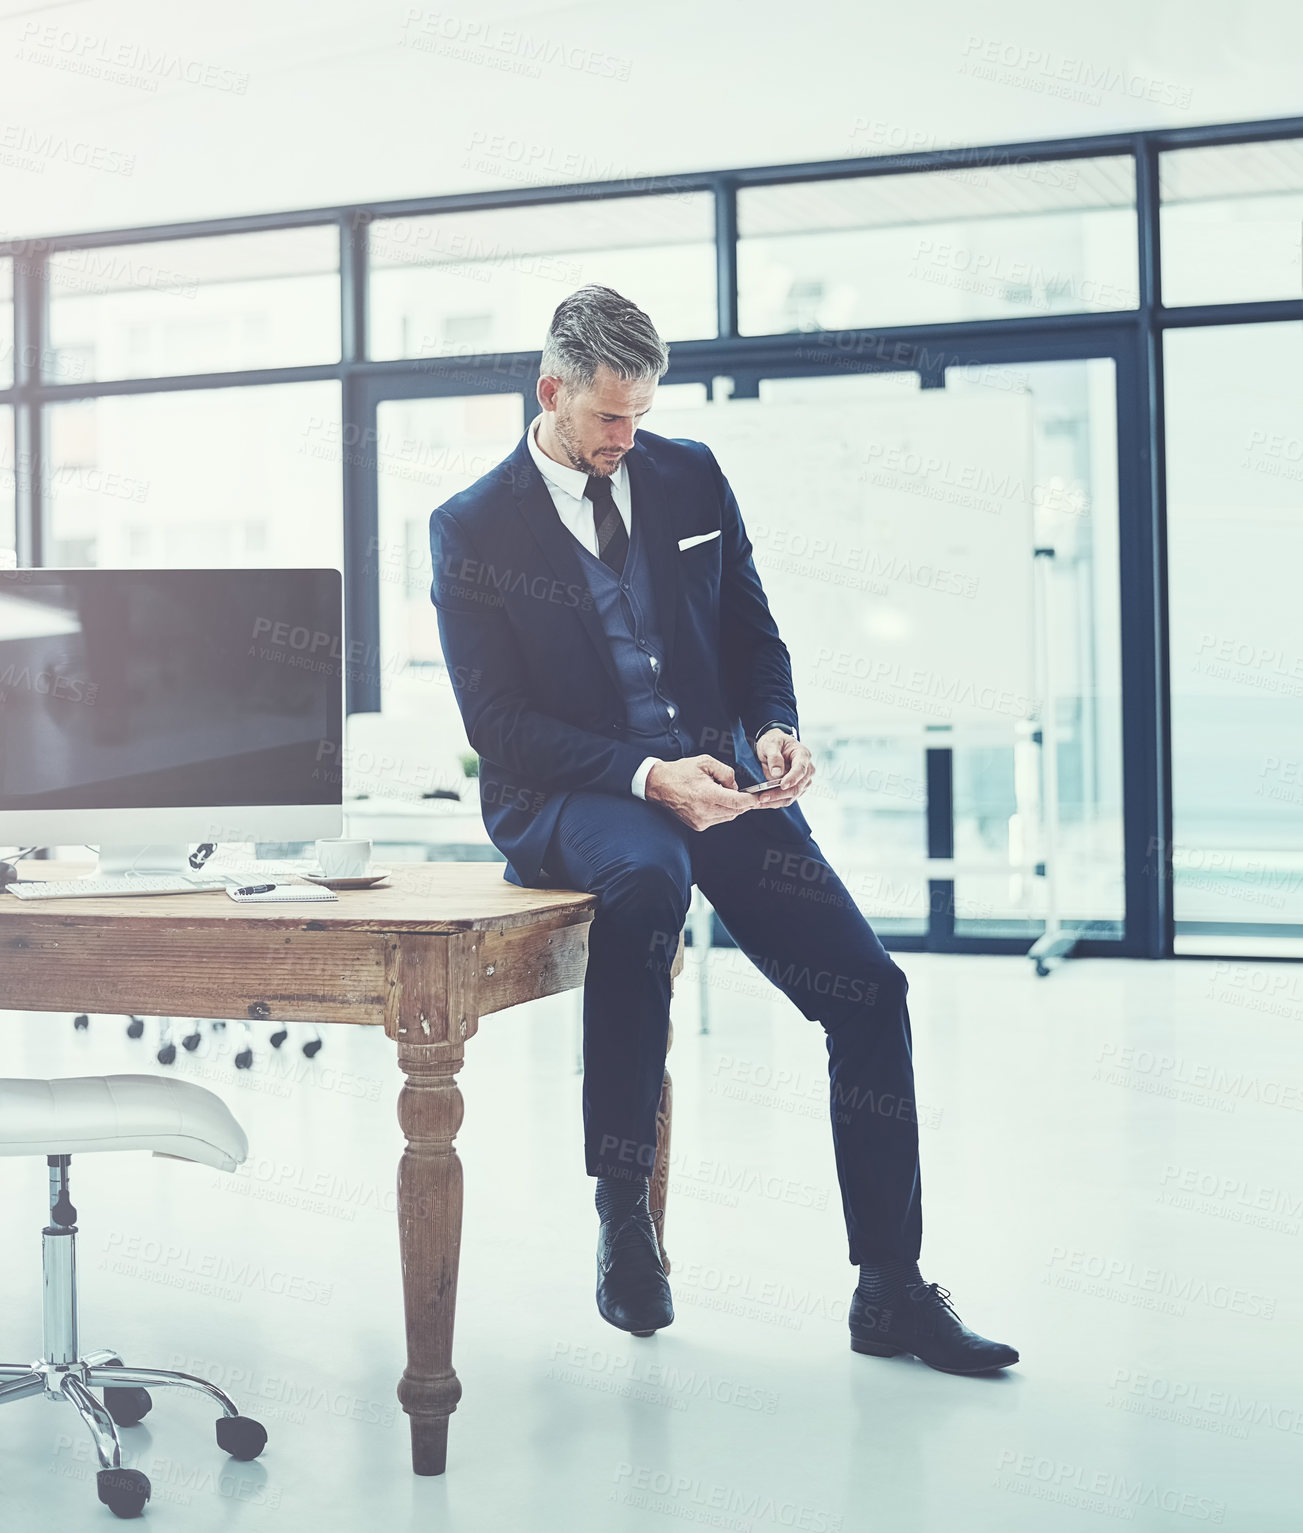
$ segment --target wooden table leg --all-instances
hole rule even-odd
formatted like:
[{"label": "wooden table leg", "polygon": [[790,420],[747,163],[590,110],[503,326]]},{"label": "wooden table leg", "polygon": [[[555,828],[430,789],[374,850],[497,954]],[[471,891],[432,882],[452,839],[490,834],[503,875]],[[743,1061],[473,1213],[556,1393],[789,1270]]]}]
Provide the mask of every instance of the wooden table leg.
[{"label": "wooden table leg", "polygon": [[462,1220],[462,1167],[453,1142],[463,1119],[463,1102],[456,1078],[463,1062],[463,1042],[477,1028],[477,933],[444,937],[404,936],[393,943],[386,1031],[397,1040],[399,1064],[406,1078],[398,1099],[398,1118],[407,1142],[398,1166],[397,1199],[408,1362],[396,1392],[410,1423],[413,1471],[422,1476],[445,1472],[449,1419],[463,1392],[451,1362]]},{"label": "wooden table leg", "polygon": [[[654,1164],[650,1182],[650,1208],[664,1270],[669,1274],[670,1262],[666,1252],[664,1237],[665,1212],[668,1190],[669,1160],[672,1128],[672,1079],[666,1067],[657,1112],[657,1142]],[[667,1052],[673,1041],[673,1026],[671,1021],[667,1041]]]}]

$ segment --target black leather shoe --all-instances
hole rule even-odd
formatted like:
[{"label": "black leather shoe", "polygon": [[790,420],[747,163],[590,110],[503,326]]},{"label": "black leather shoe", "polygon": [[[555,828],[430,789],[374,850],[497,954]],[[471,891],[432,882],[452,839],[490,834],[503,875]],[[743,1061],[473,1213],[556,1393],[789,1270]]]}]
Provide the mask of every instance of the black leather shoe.
[{"label": "black leather shoe", "polygon": [[674,1315],[668,1280],[663,1268],[652,1222],[645,1203],[622,1219],[601,1223],[597,1255],[597,1306],[601,1316],[613,1326],[643,1338],[672,1323]]},{"label": "black leather shoe", "polygon": [[984,1338],[965,1327],[949,1302],[949,1292],[935,1283],[906,1284],[901,1292],[875,1305],[865,1301],[857,1291],[852,1297],[849,1315],[852,1350],[881,1358],[909,1352],[934,1369],[956,1374],[979,1374],[1004,1368],[1019,1362],[1019,1353],[1013,1347]]}]

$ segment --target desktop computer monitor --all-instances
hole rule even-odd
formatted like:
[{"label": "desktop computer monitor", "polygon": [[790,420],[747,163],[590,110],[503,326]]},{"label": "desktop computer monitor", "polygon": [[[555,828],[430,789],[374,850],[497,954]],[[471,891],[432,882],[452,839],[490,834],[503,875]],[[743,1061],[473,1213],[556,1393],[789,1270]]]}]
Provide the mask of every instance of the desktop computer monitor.
[{"label": "desktop computer monitor", "polygon": [[25,846],[90,844],[99,848],[101,871],[171,872],[195,842],[302,841],[342,834],[343,619],[341,574],[333,569],[179,570],[45,569],[0,571],[0,844]]}]

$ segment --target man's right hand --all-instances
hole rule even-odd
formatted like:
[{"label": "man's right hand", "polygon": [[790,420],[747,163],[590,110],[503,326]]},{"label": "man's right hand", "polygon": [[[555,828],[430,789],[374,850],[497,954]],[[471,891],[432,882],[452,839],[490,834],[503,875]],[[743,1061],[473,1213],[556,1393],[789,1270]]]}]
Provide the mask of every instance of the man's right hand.
[{"label": "man's right hand", "polygon": [[732,819],[756,807],[757,796],[738,791],[733,768],[706,753],[683,759],[659,762],[649,770],[644,786],[645,799],[663,804],[692,829],[701,830]]}]

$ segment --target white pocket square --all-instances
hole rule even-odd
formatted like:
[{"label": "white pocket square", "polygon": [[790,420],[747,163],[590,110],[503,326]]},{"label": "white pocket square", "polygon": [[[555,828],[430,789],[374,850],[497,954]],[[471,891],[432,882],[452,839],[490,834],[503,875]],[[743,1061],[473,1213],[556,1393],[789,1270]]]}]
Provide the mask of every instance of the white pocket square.
[{"label": "white pocket square", "polygon": [[682,551],[704,542],[720,536],[722,528],[702,534],[689,536],[678,541],[678,549]]}]

